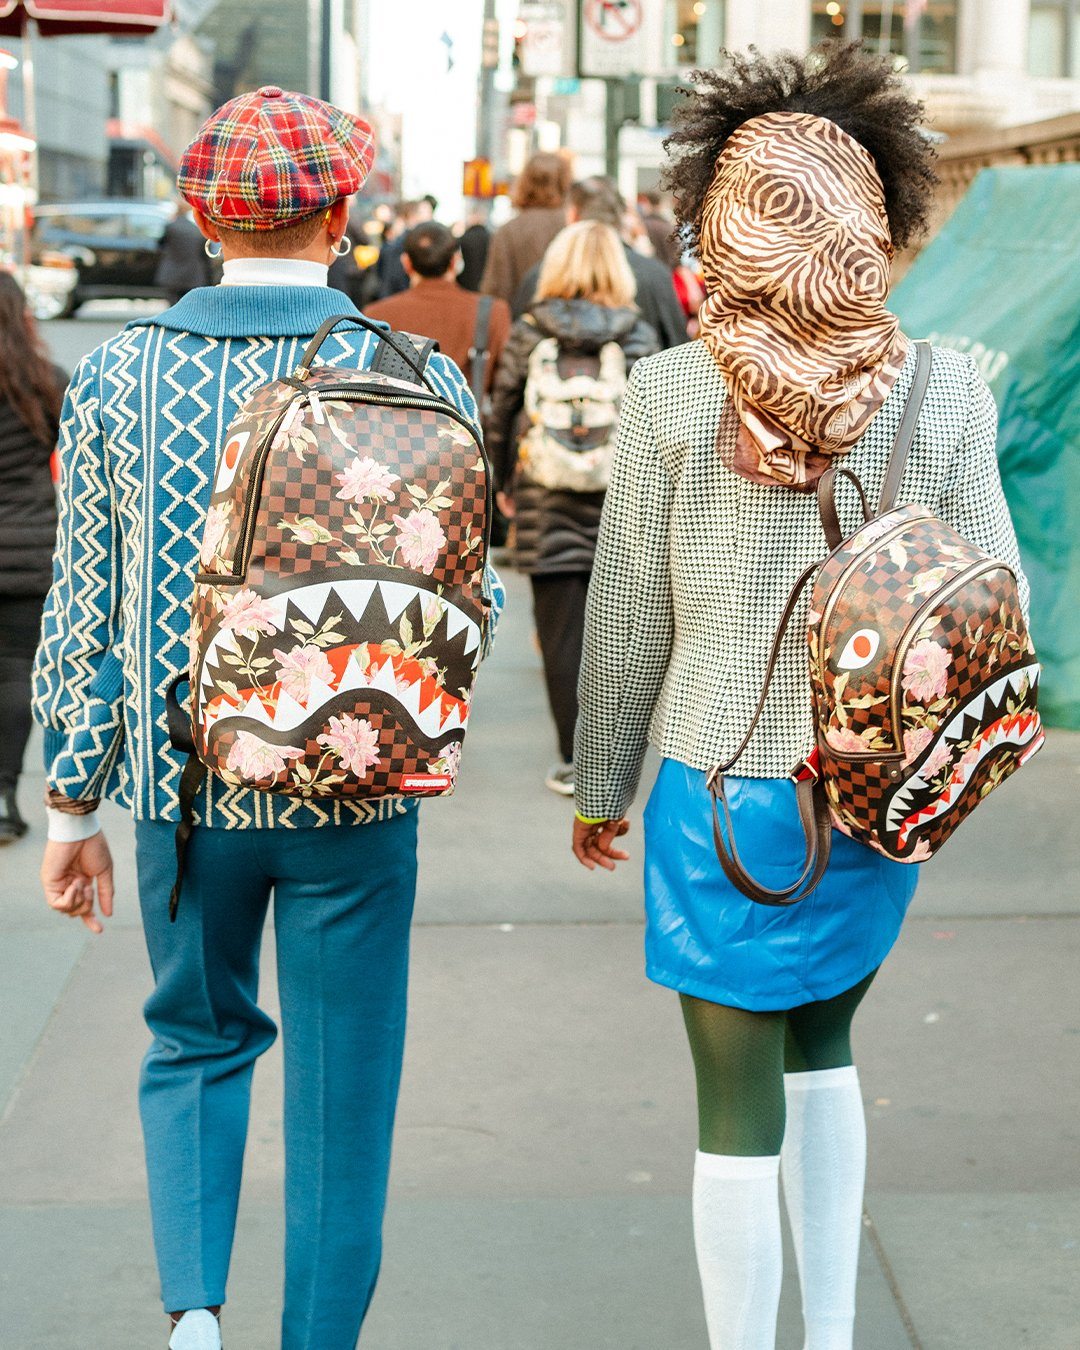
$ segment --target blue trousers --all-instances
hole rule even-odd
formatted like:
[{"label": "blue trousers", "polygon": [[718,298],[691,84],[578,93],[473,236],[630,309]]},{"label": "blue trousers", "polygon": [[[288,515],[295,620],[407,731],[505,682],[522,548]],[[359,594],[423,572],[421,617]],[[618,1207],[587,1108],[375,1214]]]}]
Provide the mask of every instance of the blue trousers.
[{"label": "blue trousers", "polygon": [[416,810],[380,823],[300,829],[194,829],[177,923],[168,920],[168,896],[175,869],[174,826],[152,821],[137,824],[136,843],[140,905],[156,986],[144,1009],[153,1040],[142,1069],[140,1094],[154,1237],[165,1308],[169,1312],[223,1304],[239,1196],[254,1062],[276,1037],[276,1025],[257,1005],[261,937],[272,892],[284,1051],[285,1273],[282,1350],[354,1350],[378,1275],[392,1131],[404,1043],[409,932],[416,884]]}]

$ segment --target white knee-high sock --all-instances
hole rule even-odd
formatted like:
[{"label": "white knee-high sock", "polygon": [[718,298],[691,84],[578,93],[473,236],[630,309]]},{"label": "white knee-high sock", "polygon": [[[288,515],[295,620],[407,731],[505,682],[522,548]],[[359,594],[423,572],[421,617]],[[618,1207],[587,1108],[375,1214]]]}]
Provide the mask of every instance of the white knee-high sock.
[{"label": "white knee-high sock", "polygon": [[779,1209],[779,1156],[734,1156],[703,1153],[696,1153],[693,1193],[694,1234],[711,1350],[775,1350],[776,1321],[782,1274],[782,1254]]},{"label": "white knee-high sock", "polygon": [[804,1350],[852,1350],[857,1271],[866,1162],[866,1124],[856,1067],[847,1067],[785,1075],[787,1121],[782,1153],[782,1180],[799,1270],[806,1337]]}]

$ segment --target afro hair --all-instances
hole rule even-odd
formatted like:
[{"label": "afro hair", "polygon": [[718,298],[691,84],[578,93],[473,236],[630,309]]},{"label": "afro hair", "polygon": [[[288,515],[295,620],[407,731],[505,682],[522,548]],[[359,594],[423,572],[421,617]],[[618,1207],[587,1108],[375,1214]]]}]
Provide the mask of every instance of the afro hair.
[{"label": "afro hair", "polygon": [[725,65],[715,70],[695,70],[690,76],[694,86],[673,112],[673,130],[663,143],[672,160],[663,173],[665,186],[672,192],[678,227],[696,254],[699,245],[702,207],[724,145],[741,124],[777,110],[807,113],[835,122],[872,155],[884,187],[885,204],[893,245],[901,249],[926,232],[932,195],[937,181],[933,168],[935,149],[922,128],[923,110],[889,60],[868,51],[859,44],[828,41],[802,56],[787,52],[767,56],[752,47],[748,55],[725,53]]}]

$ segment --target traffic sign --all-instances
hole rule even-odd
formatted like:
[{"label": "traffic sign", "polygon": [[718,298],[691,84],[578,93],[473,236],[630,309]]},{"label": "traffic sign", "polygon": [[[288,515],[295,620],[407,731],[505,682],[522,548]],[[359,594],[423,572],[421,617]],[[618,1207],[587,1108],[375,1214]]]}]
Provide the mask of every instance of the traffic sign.
[{"label": "traffic sign", "polygon": [[664,5],[653,4],[649,7],[655,14],[649,13],[642,0],[584,0],[582,11],[580,64],[583,77],[617,78],[654,73],[662,43],[658,38],[658,30],[662,30]]},{"label": "traffic sign", "polygon": [[463,197],[477,199],[489,199],[496,195],[491,162],[484,158],[476,158],[463,162]]},{"label": "traffic sign", "polygon": [[525,27],[520,49],[523,73],[531,77],[541,76],[558,77],[570,74],[573,69],[573,25],[566,0],[523,0],[519,13],[519,21]]}]

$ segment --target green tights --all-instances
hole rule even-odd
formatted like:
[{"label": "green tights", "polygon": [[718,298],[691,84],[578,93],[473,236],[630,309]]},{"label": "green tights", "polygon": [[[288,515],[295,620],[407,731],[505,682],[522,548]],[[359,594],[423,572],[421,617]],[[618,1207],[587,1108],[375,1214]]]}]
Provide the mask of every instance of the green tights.
[{"label": "green tights", "polygon": [[780,1153],[785,1127],[784,1074],[843,1067],[852,1064],[850,1029],[855,1012],[876,971],[849,990],[829,1000],[809,1004],[784,1012],[751,1012],[681,995],[681,1001],[696,1072],[699,1121],[699,1150],[724,1155],[771,1156]]}]

